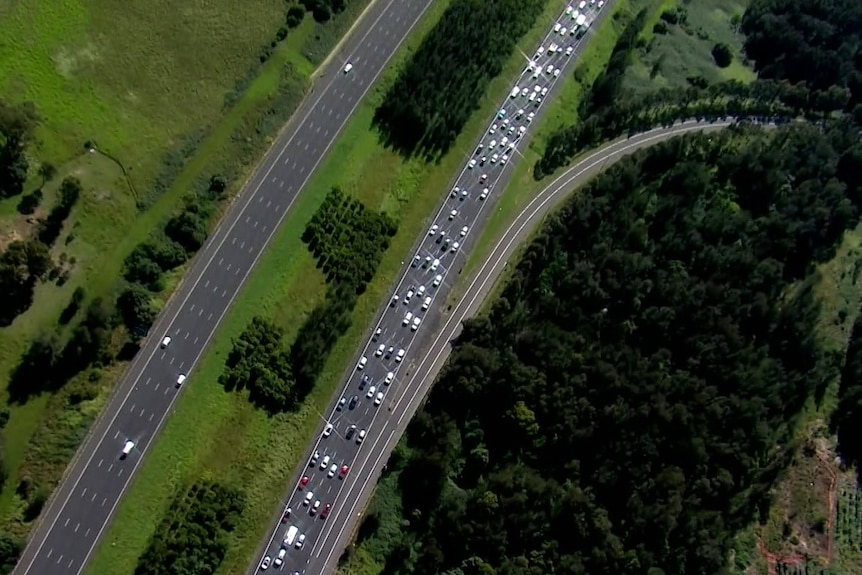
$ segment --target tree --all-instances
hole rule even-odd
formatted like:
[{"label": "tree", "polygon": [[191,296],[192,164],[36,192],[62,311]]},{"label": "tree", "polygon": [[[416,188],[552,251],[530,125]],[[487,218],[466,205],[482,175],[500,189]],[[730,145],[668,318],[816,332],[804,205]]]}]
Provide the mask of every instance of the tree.
[{"label": "tree", "polygon": [[56,167],[52,164],[48,162],[43,162],[39,168],[39,174],[43,181],[43,185],[54,178],[57,172]]},{"label": "tree", "polygon": [[711,53],[716,64],[720,68],[727,68],[732,63],[733,55],[731,49],[725,43],[716,43],[712,49]]},{"label": "tree", "polygon": [[152,302],[152,294],[143,286],[136,283],[130,283],[123,291],[117,299],[116,306],[124,324],[135,337],[139,337],[143,335],[153,322],[157,314]]},{"label": "tree", "polygon": [[286,15],[286,24],[288,28],[295,28],[300,25],[303,19],[305,14],[305,10],[303,7],[296,5],[291,5],[288,9]]}]

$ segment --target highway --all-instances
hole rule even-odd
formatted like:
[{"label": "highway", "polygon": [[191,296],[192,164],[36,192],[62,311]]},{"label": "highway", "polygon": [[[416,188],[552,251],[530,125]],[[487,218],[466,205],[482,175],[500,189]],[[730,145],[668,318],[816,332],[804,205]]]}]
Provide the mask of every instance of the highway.
[{"label": "highway", "polygon": [[[348,482],[339,490],[339,500],[346,502],[327,518],[304,572],[322,574],[333,572],[345,547],[349,544],[385,463],[451,352],[450,342],[458,336],[463,321],[475,314],[519,247],[539,225],[545,215],[577,189],[609,165],[638,150],[687,133],[722,129],[732,125],[733,120],[709,123],[687,122],[668,128],[660,128],[608,144],[568,169],[537,195],[520,213],[497,242],[488,257],[472,277],[454,305],[449,306],[431,343],[424,347],[421,359],[412,368],[412,374],[390,401],[391,409],[374,429],[373,443],[354,461],[349,473],[362,479]],[[280,525],[279,534],[286,528]],[[304,506],[298,513],[305,512]]]},{"label": "highway", "polygon": [[[249,569],[250,574],[276,569],[294,573],[324,573],[333,566],[332,558],[351,522],[354,499],[349,494],[372,480],[389,445],[396,441],[404,418],[397,408],[403,395],[415,394],[415,364],[423,358],[418,351],[427,345],[440,326],[447,297],[460,274],[470,248],[497,194],[511,177],[513,164],[519,159],[518,149],[526,145],[532,125],[538,122],[559,81],[569,74],[586,41],[612,8],[609,4],[599,11],[598,4],[585,2],[583,7],[560,5],[561,11],[532,55],[525,56],[525,69],[513,83],[478,143],[465,154],[463,168],[447,190],[443,190],[441,206],[417,242],[401,277],[383,305],[367,341],[350,370],[325,419],[332,427],[329,435],[324,434],[324,422],[304,464],[293,480],[264,543]],[[577,21],[580,16],[591,24],[585,35],[578,33]],[[285,541],[288,532],[297,534]]]},{"label": "highway", "polygon": [[[322,69],[320,80],[306,98],[195,260],[181,286],[150,331],[150,337],[129,368],[99,420],[93,426],[41,516],[16,567],[14,575],[77,575],[83,570],[122,497],[183,387],[176,385],[180,373],[189,376],[184,385],[195,385],[194,369],[231,304],[295,200],[366,93],[424,12],[432,0],[378,0],[367,9],[339,50]],[[127,457],[119,457],[128,440],[135,443]],[[166,334],[173,339],[164,350],[158,345]],[[341,71],[348,61],[353,65],[349,74]]]}]

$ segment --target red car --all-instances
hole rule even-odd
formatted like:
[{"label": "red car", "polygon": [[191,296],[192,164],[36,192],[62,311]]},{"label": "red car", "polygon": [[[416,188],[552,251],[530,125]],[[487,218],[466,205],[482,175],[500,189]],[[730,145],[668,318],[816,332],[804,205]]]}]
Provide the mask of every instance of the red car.
[{"label": "red car", "polygon": [[303,476],[300,481],[298,486],[299,490],[301,490],[305,488],[309,481],[309,477],[307,476]]},{"label": "red car", "polygon": [[341,469],[340,470],[340,478],[344,478],[347,474],[349,469],[348,465],[342,465]]},{"label": "red car", "polygon": [[289,507],[287,507],[284,512],[282,519],[282,523],[287,523],[292,513],[292,509]]},{"label": "red car", "polygon": [[321,519],[326,519],[332,507],[332,503],[327,503],[324,507],[320,514]]}]

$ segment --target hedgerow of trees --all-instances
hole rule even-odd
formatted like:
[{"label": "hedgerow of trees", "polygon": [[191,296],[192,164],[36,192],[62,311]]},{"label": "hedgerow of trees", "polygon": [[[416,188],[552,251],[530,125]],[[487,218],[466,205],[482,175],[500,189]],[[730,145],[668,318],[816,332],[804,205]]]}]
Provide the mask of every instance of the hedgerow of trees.
[{"label": "hedgerow of trees", "polygon": [[809,290],[787,290],[833,252],[844,231],[857,223],[862,190],[838,169],[842,157],[859,145],[854,127],[795,125],[770,131],[747,127],[672,140],[626,158],[593,181],[547,221],[527,249],[488,315],[468,321],[428,400],[408,429],[410,456],[399,478],[404,514],[402,536],[391,542],[383,573],[439,574],[504,573],[515,575],[591,573],[684,575],[721,572],[736,532],[755,518],[792,451],[791,439],[797,414],[810,396],[833,375],[812,335],[817,312]]},{"label": "hedgerow of trees", "polygon": [[477,108],[490,81],[499,74],[521,37],[532,27],[545,5],[542,0],[454,0],[387,91],[374,116],[374,122],[385,144],[407,156],[417,153],[429,157],[444,154],[451,146],[470,116]]},{"label": "hedgerow of trees", "polygon": [[703,87],[693,85],[686,89],[668,88],[641,95],[636,99],[621,100],[612,106],[605,106],[579,122],[559,129],[551,135],[543,155],[534,167],[534,178],[540,179],[566,165],[578,154],[615,138],[644,131],[659,125],[671,125],[676,121],[689,119],[758,118],[774,122],[785,122],[802,116],[810,120],[819,121],[844,108],[849,97],[846,90],[811,91],[804,86],[766,80],[760,80],[747,84],[732,80]]},{"label": "hedgerow of trees", "polygon": [[214,482],[202,481],[194,484],[174,502],[157,528],[146,550],[139,558],[134,575],[198,575],[215,573],[224,558],[228,545],[228,537],[245,507],[241,491]]},{"label": "hedgerow of trees", "polygon": [[848,110],[862,103],[862,8],[862,3],[855,0],[821,0],[814,2],[807,0],[753,0],[742,18],[741,29],[746,37],[744,46],[747,56],[753,61],[759,77],[807,84],[810,89],[824,91],[836,87],[848,89],[851,95],[848,104]]}]

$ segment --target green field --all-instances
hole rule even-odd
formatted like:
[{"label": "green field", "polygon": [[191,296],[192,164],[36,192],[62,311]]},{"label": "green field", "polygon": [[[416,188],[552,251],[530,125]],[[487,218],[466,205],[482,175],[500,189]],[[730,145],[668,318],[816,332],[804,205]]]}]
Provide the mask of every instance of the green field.
[{"label": "green field", "polygon": [[[307,16],[263,65],[258,56],[284,21],[285,2],[256,0],[249,4],[194,1],[179,8],[163,2],[149,3],[70,2],[51,4],[23,1],[0,0],[0,99],[13,103],[33,102],[40,118],[29,152],[32,176],[26,187],[31,191],[43,183],[35,173],[40,161],[57,165],[57,177],[44,186],[43,209],[49,207],[61,179],[71,174],[81,179],[84,191],[52,253],[69,273],[62,286],[47,281],[37,287],[32,307],[0,332],[0,389],[4,395],[11,371],[35,335],[58,330],[57,319],[75,287],[85,287],[88,298],[113,296],[125,256],[177,210],[185,193],[216,173],[227,175],[235,193],[302,97],[313,71],[369,2],[356,0],[341,14],[323,26]],[[50,491],[126,365],[121,362],[83,372],[78,379],[96,383],[100,396],[77,403],[69,400],[74,381],[54,395],[46,394],[10,408],[10,419],[3,432],[4,461],[10,476],[0,496],[0,528],[24,537],[32,524],[19,520],[25,503],[15,492],[20,476]],[[17,197],[0,202],[0,246],[32,232],[33,220],[16,213]],[[174,284],[182,274],[182,268],[174,273]],[[95,151],[84,149],[89,141]]]},{"label": "green field", "polygon": [[[634,96],[645,91],[663,88],[675,88],[688,86],[687,78],[701,76],[711,83],[734,79],[746,82],[754,80],[756,76],[744,59],[742,51],[743,35],[736,30],[734,23],[744,12],[748,4],[747,0],[693,0],[683,3],[666,0],[663,7],[672,9],[677,4],[685,7],[687,16],[685,25],[668,26],[668,34],[652,34],[651,30],[658,17],[650,22],[646,45],[639,53],[628,69],[624,81],[625,92]],[[718,43],[726,44],[734,55],[731,65],[724,69],[717,67],[711,54],[712,47]]]},{"label": "green field", "polygon": [[[246,493],[247,507],[233,535],[220,573],[238,573],[245,567],[265,530],[293,469],[302,456],[320,417],[370,324],[372,318],[408,256],[418,230],[423,228],[462,162],[515,75],[524,64],[521,55],[512,58],[505,71],[491,85],[481,110],[474,116],[450,153],[437,164],[428,165],[418,160],[406,161],[380,146],[370,127],[374,109],[400,66],[443,13],[448,2],[436,2],[363,105],[359,107],[318,172],[307,187],[241,293],[179,402],[158,443],[151,449],[135,483],[119,507],[116,519],[90,565],[89,573],[131,573],[136,560],[175,493],[199,476],[240,487]],[[268,418],[253,408],[242,395],[226,394],[217,382],[233,340],[255,315],[264,315],[284,328],[286,341],[291,341],[304,318],[325,295],[324,278],[300,238],[303,228],[334,184],[361,200],[369,208],[386,212],[398,221],[399,229],[382,260],[376,276],[358,302],[349,331],[338,341],[314,390],[297,413]],[[555,4],[545,12],[540,23],[520,45],[532,49],[559,9]]]}]

